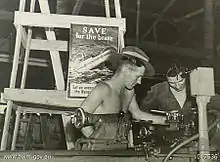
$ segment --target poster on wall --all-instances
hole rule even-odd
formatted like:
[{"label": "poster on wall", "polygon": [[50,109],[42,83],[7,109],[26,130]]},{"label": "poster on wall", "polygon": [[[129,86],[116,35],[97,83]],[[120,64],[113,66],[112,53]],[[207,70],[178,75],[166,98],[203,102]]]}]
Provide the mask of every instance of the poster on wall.
[{"label": "poster on wall", "polygon": [[70,32],[69,49],[69,63],[68,67],[67,90],[67,98],[86,97],[97,84],[102,81],[110,79],[113,75],[113,71],[112,67],[114,63],[110,61],[110,51],[112,47],[118,51],[119,35],[119,27],[115,26],[92,25],[80,24],[71,24]]}]

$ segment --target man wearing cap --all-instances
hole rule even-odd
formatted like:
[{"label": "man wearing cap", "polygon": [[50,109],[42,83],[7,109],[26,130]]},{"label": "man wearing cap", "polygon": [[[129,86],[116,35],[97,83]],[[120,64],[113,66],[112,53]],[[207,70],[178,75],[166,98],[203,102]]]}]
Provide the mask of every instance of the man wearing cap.
[{"label": "man wearing cap", "polygon": [[[135,95],[134,88],[136,84],[141,84],[141,80],[144,75],[150,76],[154,75],[154,70],[152,66],[149,62],[149,58],[143,51],[136,47],[130,46],[123,48],[121,54],[117,56],[122,56],[120,64],[115,73],[110,80],[104,81],[100,83],[93,89],[89,95],[84,101],[81,106],[86,113],[93,114],[117,114],[120,112],[126,113],[129,110],[135,119],[152,120],[158,122],[165,120],[164,117],[157,116],[147,113],[141,112],[136,101]],[[116,125],[118,122],[116,119],[115,122],[112,115],[110,120],[114,123],[110,124],[111,122],[107,121],[102,123],[102,127],[98,126],[98,130],[97,132],[95,126],[87,126],[82,128],[81,130],[85,137],[90,138],[94,138],[99,139],[101,138],[110,139],[114,138],[117,134],[118,129]]]}]

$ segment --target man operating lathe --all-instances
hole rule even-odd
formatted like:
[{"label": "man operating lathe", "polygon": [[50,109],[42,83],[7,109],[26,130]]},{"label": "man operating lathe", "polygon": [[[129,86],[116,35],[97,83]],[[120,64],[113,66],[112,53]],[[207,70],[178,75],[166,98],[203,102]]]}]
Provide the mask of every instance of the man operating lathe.
[{"label": "man operating lathe", "polygon": [[[86,138],[105,139],[114,139],[118,134],[118,126],[117,128],[118,120],[118,114],[122,115],[128,111],[130,111],[133,117],[139,120],[151,120],[157,123],[163,123],[165,119],[164,117],[154,115],[140,111],[140,110],[136,101],[134,89],[135,85],[140,84],[143,76],[154,76],[154,69],[149,62],[149,58],[143,51],[136,47],[129,46],[122,49],[122,52],[118,55],[122,56],[120,65],[111,79],[100,83],[96,86],[84,101],[80,107],[87,113],[96,115],[99,114],[102,121],[101,127],[99,124],[86,126],[81,129],[82,132]],[[104,116],[107,116],[105,121]],[[113,114],[115,115],[108,115]]]}]

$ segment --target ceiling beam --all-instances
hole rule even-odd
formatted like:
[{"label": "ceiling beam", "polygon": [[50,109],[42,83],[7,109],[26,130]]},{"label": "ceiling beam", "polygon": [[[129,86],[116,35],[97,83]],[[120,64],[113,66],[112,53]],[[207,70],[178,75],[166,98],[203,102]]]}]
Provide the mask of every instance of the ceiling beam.
[{"label": "ceiling beam", "polygon": [[[157,44],[154,42],[145,41],[141,41],[140,43],[139,41],[139,47],[144,50],[148,53],[159,54],[157,53],[167,55],[180,56],[189,57],[197,59],[210,59],[211,57],[210,53],[212,53],[212,51],[208,50],[197,50],[190,48],[183,48],[171,45]],[[126,43],[130,45],[134,45],[135,44],[135,40],[133,39],[126,39]]]},{"label": "ceiling beam", "polygon": [[186,19],[188,19],[192,17],[196,16],[204,12],[204,9],[202,8],[200,9],[199,9],[193,12],[187,14],[179,18],[174,19],[174,22],[177,23],[178,23]]},{"label": "ceiling beam", "polygon": [[[168,17],[164,16],[164,17],[161,18],[161,15],[158,14],[158,13],[141,9],[140,10],[140,14],[141,16],[139,17],[152,17],[156,19],[160,17],[161,19],[170,20],[172,20],[172,17]],[[127,13],[131,13],[136,15],[136,11],[137,12],[134,8],[127,8],[127,7],[122,5],[121,8],[122,11],[125,15],[125,17]],[[105,4],[94,2],[96,1],[90,1],[88,0],[83,3],[99,7],[103,7],[104,5]],[[110,5],[110,9],[114,10],[114,6]]]},{"label": "ceiling beam", "polygon": [[170,1],[167,5],[163,10],[161,13],[159,18],[155,20],[151,27],[149,29],[144,35],[143,38],[144,38],[148,35],[149,35],[151,31],[154,27],[155,26],[156,26],[159,21],[160,21],[163,16],[171,7],[176,1],[179,1],[177,0],[170,0]]},{"label": "ceiling beam", "polygon": [[[190,34],[188,33],[190,33],[196,29],[197,29],[198,26],[201,25],[201,22],[198,22],[192,25],[191,26],[188,30],[183,32],[179,32],[179,39],[173,44],[177,46],[182,40],[186,40],[186,38],[188,42],[192,44],[190,45],[195,45],[195,41],[191,40]],[[200,46],[196,46],[198,48],[196,49],[200,49],[204,47],[203,46],[199,47]]]},{"label": "ceiling beam", "polygon": [[73,9],[72,14],[73,15],[79,15],[81,7],[82,7],[83,3],[85,0],[76,0],[76,2]]},{"label": "ceiling beam", "polygon": [[144,48],[148,51],[153,52],[157,52],[167,54],[169,55],[180,56],[190,57],[198,59],[210,58],[210,55],[211,51],[200,50],[196,50],[191,48],[183,48],[175,46],[169,45],[157,44],[150,42],[142,42],[141,41],[140,46]]}]

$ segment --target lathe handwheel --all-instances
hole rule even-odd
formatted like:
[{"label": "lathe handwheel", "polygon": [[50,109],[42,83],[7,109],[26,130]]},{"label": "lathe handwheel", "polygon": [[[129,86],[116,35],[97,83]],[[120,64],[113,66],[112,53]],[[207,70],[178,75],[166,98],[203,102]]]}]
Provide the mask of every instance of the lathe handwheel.
[{"label": "lathe handwheel", "polygon": [[78,108],[75,112],[76,113],[72,116],[73,120],[72,120],[74,125],[75,125],[76,128],[81,128],[85,123],[85,121],[86,119],[84,110],[82,108]]}]

